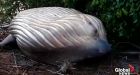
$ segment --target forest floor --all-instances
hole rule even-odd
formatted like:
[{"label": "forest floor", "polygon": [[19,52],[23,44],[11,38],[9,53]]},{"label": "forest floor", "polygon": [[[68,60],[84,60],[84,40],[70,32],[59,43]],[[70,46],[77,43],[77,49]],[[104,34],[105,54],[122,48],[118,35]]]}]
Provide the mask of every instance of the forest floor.
[{"label": "forest floor", "polygon": [[[132,75],[140,75],[140,54],[138,53],[131,53],[127,54],[127,53],[120,52],[114,53],[116,52],[112,52],[102,57],[96,58],[91,59],[79,62],[75,65],[74,64],[75,69],[68,70],[65,74],[66,75],[118,75],[120,74],[115,72],[115,68],[124,68],[126,69],[131,68],[135,70]],[[53,68],[49,65],[44,65],[46,64],[39,63],[27,57],[23,54],[20,51],[20,50],[8,48],[6,49],[1,49],[0,56],[0,75],[54,75],[56,74],[51,74],[53,73],[49,71],[52,70],[56,71],[56,69],[54,66]],[[8,34],[0,34],[0,38],[2,39]]]}]

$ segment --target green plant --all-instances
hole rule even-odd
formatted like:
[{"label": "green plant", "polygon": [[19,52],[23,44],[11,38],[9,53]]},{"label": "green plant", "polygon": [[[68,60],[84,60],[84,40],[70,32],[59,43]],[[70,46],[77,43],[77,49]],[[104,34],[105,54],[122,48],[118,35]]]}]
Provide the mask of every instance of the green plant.
[{"label": "green plant", "polygon": [[138,36],[140,31],[138,28],[140,28],[140,12],[139,14],[140,8],[140,1],[138,0],[92,0],[87,6],[86,11],[91,14],[94,12],[95,14],[96,12],[96,16],[98,16],[103,22],[106,28],[109,38],[113,43],[121,41],[130,41],[140,43],[136,41],[138,41],[140,37]]}]

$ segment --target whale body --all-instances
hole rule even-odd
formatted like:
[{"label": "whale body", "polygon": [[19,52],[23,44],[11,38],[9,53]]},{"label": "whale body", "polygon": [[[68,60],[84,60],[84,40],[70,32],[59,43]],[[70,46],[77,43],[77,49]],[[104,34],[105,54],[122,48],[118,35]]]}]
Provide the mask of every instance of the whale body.
[{"label": "whale body", "polygon": [[88,58],[99,56],[105,54],[110,51],[110,46],[108,42],[106,37],[106,33],[102,23],[99,19],[94,16],[86,14],[85,14],[74,9],[69,8],[57,7],[44,7],[40,8],[35,8],[22,11],[16,15],[9,26],[10,38],[13,37],[17,43],[18,47],[20,48],[22,52],[31,57],[45,63],[54,63],[66,61],[70,61],[70,62],[82,60]]}]

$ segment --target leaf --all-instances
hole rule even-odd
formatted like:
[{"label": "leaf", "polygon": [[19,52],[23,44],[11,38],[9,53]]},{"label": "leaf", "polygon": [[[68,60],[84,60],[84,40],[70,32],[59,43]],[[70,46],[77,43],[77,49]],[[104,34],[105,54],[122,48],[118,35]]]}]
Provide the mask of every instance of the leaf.
[{"label": "leaf", "polygon": [[127,16],[128,14],[128,13],[123,7],[122,10],[123,14]]}]

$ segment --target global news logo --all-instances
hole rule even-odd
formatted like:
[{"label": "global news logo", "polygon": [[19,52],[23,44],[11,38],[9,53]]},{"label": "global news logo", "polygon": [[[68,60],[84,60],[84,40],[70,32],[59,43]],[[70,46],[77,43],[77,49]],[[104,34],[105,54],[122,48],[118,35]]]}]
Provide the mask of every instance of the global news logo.
[{"label": "global news logo", "polygon": [[116,72],[120,75],[140,75],[137,71],[136,73],[135,67],[133,65],[129,64],[128,67],[129,68],[115,68],[115,72]]}]

